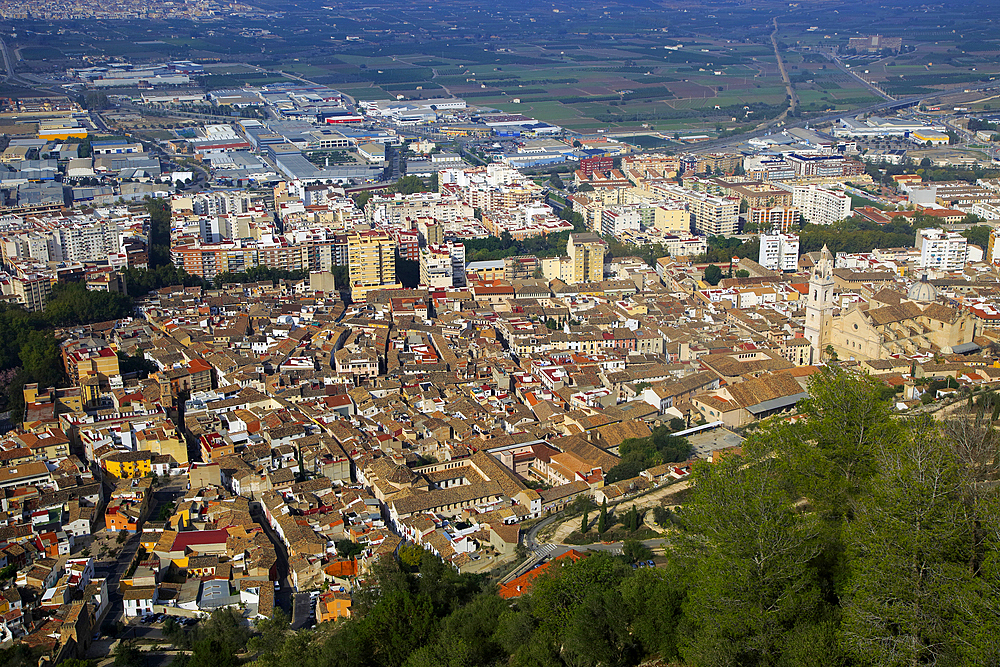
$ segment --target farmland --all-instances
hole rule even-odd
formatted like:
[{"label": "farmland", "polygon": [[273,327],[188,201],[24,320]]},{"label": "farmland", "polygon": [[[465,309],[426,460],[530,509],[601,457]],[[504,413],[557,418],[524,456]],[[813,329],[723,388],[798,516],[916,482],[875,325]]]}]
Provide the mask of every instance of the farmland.
[{"label": "farmland", "polygon": [[[58,80],[67,68],[118,61],[194,60],[205,64],[206,75],[196,82],[202,90],[257,85],[299,77],[340,89],[354,99],[423,98],[456,95],[476,106],[521,113],[574,130],[628,131],[645,125],[664,133],[745,129],[783,113],[788,103],[769,35],[777,22],[776,40],[800,103],[796,113],[807,114],[862,107],[879,99],[828,56],[836,50],[855,71],[897,96],[979,81],[1000,73],[995,55],[1000,43],[978,17],[952,17],[939,30],[915,29],[895,14],[921,12],[854,3],[762,3],[734,6],[721,2],[582,6],[559,2],[493,5],[447,1],[434,6],[404,1],[387,8],[330,7],[307,3],[288,5],[258,0],[259,14],[204,21],[104,21],[61,23],[6,21],[0,30],[15,33],[18,70]],[[847,51],[847,38],[876,32],[905,38],[901,53],[855,54]],[[984,4],[982,12],[998,12]]]}]

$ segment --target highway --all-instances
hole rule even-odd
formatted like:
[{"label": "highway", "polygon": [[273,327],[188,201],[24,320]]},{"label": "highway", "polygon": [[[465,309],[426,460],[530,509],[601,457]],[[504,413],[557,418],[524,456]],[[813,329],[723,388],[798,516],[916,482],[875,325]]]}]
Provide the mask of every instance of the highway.
[{"label": "highway", "polygon": [[824,52],[823,55],[830,59],[842,71],[847,74],[860,83],[870,92],[879,96],[888,101],[895,101],[895,98],[887,94],[861,77],[857,72],[846,65],[838,58],[831,53]]},{"label": "highway", "polygon": [[5,70],[4,78],[9,83],[22,83],[17,77],[13,68],[11,55],[5,41],[0,38],[0,52],[2,54]]},{"label": "highway", "polygon": [[749,139],[770,134],[778,125],[784,129],[834,121],[842,117],[869,114],[890,109],[899,109],[917,105],[929,100],[965,91],[976,91],[1000,90],[1000,83],[993,81],[970,86],[965,85],[932,93],[912,96],[884,102],[857,109],[826,114],[812,118],[781,122],[776,118],[754,131],[726,138],[707,141],[690,148],[690,152],[695,153],[715,152],[725,148],[745,143]]}]

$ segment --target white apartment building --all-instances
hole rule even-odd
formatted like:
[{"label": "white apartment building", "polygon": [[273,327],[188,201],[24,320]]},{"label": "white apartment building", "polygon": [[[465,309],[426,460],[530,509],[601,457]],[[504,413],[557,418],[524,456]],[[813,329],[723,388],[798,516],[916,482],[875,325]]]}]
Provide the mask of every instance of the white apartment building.
[{"label": "white apartment building", "polygon": [[774,271],[795,271],[797,267],[799,254],[799,236],[794,234],[761,234],[760,239],[760,246],[758,263],[765,268]]},{"label": "white apartment building", "polygon": [[446,243],[428,245],[420,250],[420,280],[421,284],[433,289],[461,287],[466,287],[465,262],[465,248],[463,244],[448,242]]},{"label": "white apartment building", "polygon": [[399,193],[389,196],[374,195],[364,207],[366,219],[372,225],[402,225],[409,228],[407,221],[415,221],[420,218],[429,218],[439,222],[454,222],[459,219],[474,217],[474,208],[455,195],[427,192],[407,195]]},{"label": "white apartment building", "polygon": [[967,239],[956,232],[951,232],[938,228],[918,229],[916,236],[915,245],[920,254],[919,267],[925,269],[931,269],[943,271],[958,271],[964,268],[967,256]]},{"label": "white apartment building", "polygon": [[638,207],[629,207],[619,206],[605,209],[601,213],[601,233],[604,235],[609,235],[619,238],[626,232],[636,232],[640,231],[641,225],[641,213]]},{"label": "white apartment building", "polygon": [[120,252],[124,230],[115,223],[104,220],[91,221],[90,223],[66,220],[66,226],[51,226],[9,236],[4,241],[3,254],[5,258],[31,259],[40,262],[70,261],[74,262],[106,260],[110,255]]},{"label": "white apartment building", "polygon": [[191,196],[191,208],[196,215],[213,216],[235,214],[241,214],[249,212],[251,207],[251,199],[249,194],[241,191],[225,191],[221,192],[211,192],[199,193]]},{"label": "white apartment building", "polygon": [[776,186],[792,192],[793,197],[792,204],[799,209],[802,216],[810,223],[815,224],[828,225],[851,216],[851,197],[844,192],[821,187],[815,184],[801,185],[795,185],[784,183],[775,183]]}]

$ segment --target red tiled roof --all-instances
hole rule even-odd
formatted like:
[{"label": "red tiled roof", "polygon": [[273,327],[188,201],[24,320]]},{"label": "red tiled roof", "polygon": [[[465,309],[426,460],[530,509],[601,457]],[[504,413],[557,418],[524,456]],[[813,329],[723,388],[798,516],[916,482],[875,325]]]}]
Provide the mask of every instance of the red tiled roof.
[{"label": "red tiled roof", "polygon": [[182,550],[192,546],[210,544],[226,544],[228,537],[228,532],[224,529],[219,529],[215,530],[186,531],[178,533],[172,546],[173,551]]},{"label": "red tiled roof", "polygon": [[571,549],[554,559],[529,571],[506,584],[501,585],[498,592],[501,598],[507,599],[518,597],[530,591],[534,581],[538,576],[547,571],[558,563],[562,566],[565,559],[575,562],[585,557],[584,553]]}]

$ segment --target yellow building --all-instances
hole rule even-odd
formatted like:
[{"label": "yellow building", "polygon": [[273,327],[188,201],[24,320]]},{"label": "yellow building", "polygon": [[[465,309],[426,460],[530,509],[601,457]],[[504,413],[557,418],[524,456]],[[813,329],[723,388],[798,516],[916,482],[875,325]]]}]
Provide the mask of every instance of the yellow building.
[{"label": "yellow building", "polygon": [[567,249],[572,265],[572,283],[589,282],[595,282],[603,280],[603,264],[606,248],[606,244],[595,233],[570,233]]},{"label": "yellow building", "polygon": [[65,365],[68,375],[75,385],[83,387],[92,379],[97,379],[100,386],[106,386],[110,377],[120,375],[119,360],[114,350],[101,344],[91,346],[75,341],[63,346],[63,353]]},{"label": "yellow building", "polygon": [[83,397],[80,389],[75,387],[67,388],[51,388],[40,390],[36,382],[24,385],[23,392],[24,401],[27,406],[34,403],[54,403],[57,415],[69,412],[82,413],[84,408]]},{"label": "yellow building", "polygon": [[395,266],[395,255],[396,245],[395,240],[383,232],[375,231],[362,231],[348,234],[349,277],[354,301],[364,301],[369,290],[401,288],[401,284],[396,281]]},{"label": "yellow building", "polygon": [[654,226],[658,232],[665,234],[690,235],[690,215],[686,208],[683,204],[660,204],[654,210]]},{"label": "yellow building", "polygon": [[136,432],[136,439],[139,450],[150,452],[157,455],[168,455],[179,465],[185,465],[189,462],[186,442],[176,434],[176,430],[169,422],[165,421],[151,428]]},{"label": "yellow building", "polygon": [[921,143],[925,143],[929,142],[933,145],[947,145],[949,142],[949,134],[927,129],[913,131],[911,134],[912,139]]},{"label": "yellow building", "polygon": [[147,477],[152,474],[152,461],[154,454],[148,451],[128,451],[110,455],[102,461],[102,465],[106,472],[119,479],[129,479]]}]

